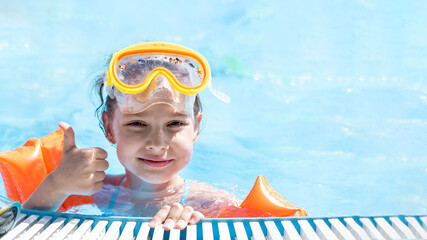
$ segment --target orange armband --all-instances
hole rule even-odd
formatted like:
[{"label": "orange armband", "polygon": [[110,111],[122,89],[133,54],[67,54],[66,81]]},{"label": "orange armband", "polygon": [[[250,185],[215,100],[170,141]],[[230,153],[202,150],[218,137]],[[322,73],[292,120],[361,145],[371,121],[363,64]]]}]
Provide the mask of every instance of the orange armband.
[{"label": "orange armband", "polygon": [[[61,160],[63,140],[63,131],[59,129],[42,138],[31,138],[22,146],[12,151],[0,153],[0,170],[3,180],[8,198],[14,201],[18,201],[22,203],[27,200],[48,174],[52,172],[59,164]],[[58,210],[62,212],[72,207],[87,204],[94,203],[93,198],[89,196],[70,195],[64,202]]]},{"label": "orange armband", "polygon": [[221,211],[218,217],[222,218],[239,217],[287,217],[308,216],[304,209],[296,207],[289,202],[278,193],[270,186],[266,180],[265,176],[261,175],[258,176],[254,185],[252,189],[248,195],[239,207],[235,207],[231,206],[226,208]]}]

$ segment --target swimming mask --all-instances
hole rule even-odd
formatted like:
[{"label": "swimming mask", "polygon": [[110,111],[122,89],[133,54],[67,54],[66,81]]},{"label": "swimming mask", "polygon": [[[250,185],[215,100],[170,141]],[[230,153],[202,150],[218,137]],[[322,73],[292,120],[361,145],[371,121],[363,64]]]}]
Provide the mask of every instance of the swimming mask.
[{"label": "swimming mask", "polygon": [[4,235],[11,229],[12,229],[16,222],[20,212],[21,208],[21,204],[18,202],[14,202],[0,195],[0,238]]},{"label": "swimming mask", "polygon": [[231,101],[228,96],[217,89],[211,84],[211,75],[209,65],[204,57],[195,51],[185,47],[176,44],[157,42],[148,42],[134,45],[121,50],[113,54],[111,61],[104,77],[104,83],[105,89],[110,98],[116,98],[120,108],[123,113],[137,113],[142,111],[155,104],[162,103],[170,105],[178,111],[190,113],[192,112],[196,94],[208,87],[214,95],[225,102]]}]

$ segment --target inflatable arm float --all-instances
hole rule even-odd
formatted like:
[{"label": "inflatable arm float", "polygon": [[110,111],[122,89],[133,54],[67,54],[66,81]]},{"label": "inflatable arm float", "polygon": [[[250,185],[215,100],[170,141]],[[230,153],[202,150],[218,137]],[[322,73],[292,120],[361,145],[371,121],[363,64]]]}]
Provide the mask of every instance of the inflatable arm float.
[{"label": "inflatable arm float", "polygon": [[[35,138],[31,138],[22,146],[12,151],[0,153],[0,170],[6,190],[7,196],[10,200],[22,203],[28,199],[34,191],[49,173],[53,171],[60,162],[62,153],[63,137],[63,131],[59,129],[40,139]],[[90,196],[70,195],[64,202],[58,210],[60,212],[64,212],[74,206],[94,203],[93,198]]]},{"label": "inflatable arm float", "polygon": [[239,207],[235,207],[231,206],[226,208],[221,211],[218,217],[222,218],[241,217],[287,217],[308,216],[303,208],[296,207],[289,202],[273,189],[268,183],[263,175],[258,176],[254,185],[252,189],[248,195]]},{"label": "inflatable arm float", "polygon": [[[61,158],[63,141],[63,131],[59,129],[40,139],[34,138],[29,139],[23,146],[11,151],[0,153],[0,169],[3,179],[7,195],[10,200],[22,203],[29,198],[34,191],[48,174],[53,171],[60,162]],[[264,176],[260,175],[257,179],[253,188],[239,207],[230,206],[221,210],[218,217],[268,217],[273,216],[277,217],[294,216],[307,216],[306,212],[302,209],[294,206],[276,192],[267,182]],[[63,212],[75,206],[94,203],[94,199],[90,196],[70,195],[57,211]]]}]

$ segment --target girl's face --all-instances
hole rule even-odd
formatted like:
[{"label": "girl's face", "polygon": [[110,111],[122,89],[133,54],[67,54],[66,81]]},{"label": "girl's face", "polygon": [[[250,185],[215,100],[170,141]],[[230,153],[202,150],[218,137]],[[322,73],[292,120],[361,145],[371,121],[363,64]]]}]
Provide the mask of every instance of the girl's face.
[{"label": "girl's face", "polygon": [[164,104],[156,104],[137,114],[124,114],[117,108],[115,108],[113,117],[110,119],[104,111],[103,119],[106,135],[110,142],[117,144],[117,156],[122,165],[126,168],[127,172],[139,177],[142,181],[154,184],[166,183],[176,176],[178,172],[184,168],[188,163],[192,155],[193,145],[197,139],[200,121],[202,117],[201,113],[196,117],[183,113],[176,112],[171,106]]}]

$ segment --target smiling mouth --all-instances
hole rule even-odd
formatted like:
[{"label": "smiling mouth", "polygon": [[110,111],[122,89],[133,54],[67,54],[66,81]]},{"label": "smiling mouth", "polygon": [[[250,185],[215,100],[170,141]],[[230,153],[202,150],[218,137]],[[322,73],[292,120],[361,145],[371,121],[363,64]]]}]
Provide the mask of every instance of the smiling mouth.
[{"label": "smiling mouth", "polygon": [[151,160],[139,158],[141,160],[147,165],[151,167],[153,167],[158,168],[163,167],[169,164],[172,160]]}]

